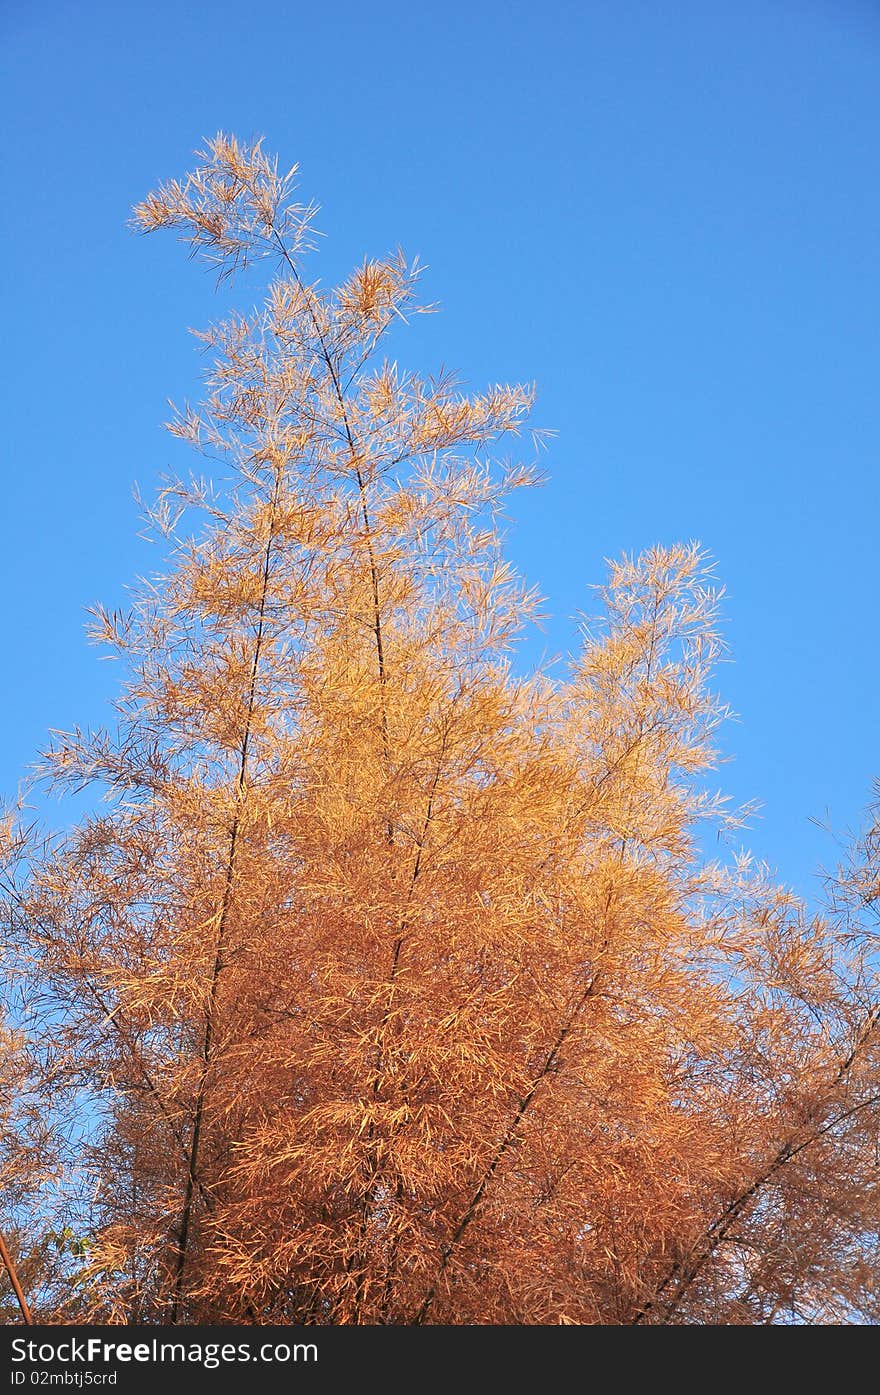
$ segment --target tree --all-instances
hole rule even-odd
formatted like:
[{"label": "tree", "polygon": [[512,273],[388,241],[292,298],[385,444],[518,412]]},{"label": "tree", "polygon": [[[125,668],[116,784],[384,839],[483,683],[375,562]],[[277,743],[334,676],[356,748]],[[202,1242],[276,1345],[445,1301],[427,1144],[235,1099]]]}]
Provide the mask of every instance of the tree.
[{"label": "tree", "polygon": [[93,633],[126,661],[117,731],[61,735],[48,755],[51,779],[104,794],[105,804],[66,833],[28,842],[19,868],[7,877],[12,976],[44,1054],[47,1113],[80,1119],[69,1196],[65,1225],[78,1240],[77,1311],[110,1322],[485,1323],[763,1322],[876,1316],[878,1001],[862,858],[825,919],[814,918],[742,860],[727,871],[702,855],[706,822],[735,823],[705,785],[724,708],[711,690],[719,601],[697,546],[662,548],[612,565],[603,608],[566,680],[514,674],[509,653],[538,604],[502,556],[501,514],[508,491],[534,481],[535,467],[497,458],[525,427],[532,390],[500,385],[466,397],[449,375],[428,380],[380,357],[394,325],[417,310],[418,268],[399,255],[365,263],[334,292],[303,279],[314,210],[295,202],[293,179],[255,147],[218,135],[186,181],[163,186],[134,211],[139,229],[175,228],[225,276],[265,258],[277,266],[260,310],[232,317],[203,336],[213,356],[205,406],[181,410],[170,429],[224,468],[225,478],[169,482],[149,514],[169,543],[168,571],[143,589],[129,614],[95,610]]},{"label": "tree", "polygon": [[[0,1019],[0,1195],[3,1199],[0,1232],[0,1293],[0,1322],[32,1322],[33,1296],[54,1311],[66,1302],[71,1309],[76,1303],[75,1264],[70,1265],[80,1248],[72,1231],[54,1232],[51,1225],[51,1194],[63,1175],[56,1130],[43,1114],[47,1090],[44,1062],[36,1057],[25,1032]],[[12,1015],[15,1006],[10,1002],[8,1016]]]}]

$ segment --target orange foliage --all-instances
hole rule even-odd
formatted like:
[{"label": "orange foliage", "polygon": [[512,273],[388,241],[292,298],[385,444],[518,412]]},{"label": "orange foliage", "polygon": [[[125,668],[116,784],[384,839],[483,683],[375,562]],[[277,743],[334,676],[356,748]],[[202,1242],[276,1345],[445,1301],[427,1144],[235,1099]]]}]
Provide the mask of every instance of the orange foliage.
[{"label": "orange foliage", "polygon": [[378,357],[390,326],[417,310],[417,269],[400,256],[366,263],[335,293],[301,279],[313,211],[293,202],[293,181],[260,151],[219,135],[189,179],[162,187],[135,211],[139,228],[173,227],[224,274],[265,257],[277,265],[263,307],[204,336],[214,358],[205,406],[181,411],[171,429],[226,467],[227,480],[168,484],[151,515],[172,546],[171,570],[124,616],[95,612],[95,631],[128,665],[116,732],[59,736],[49,757],[53,779],[105,791],[110,804],[28,854],[8,903],[18,947],[11,971],[44,1028],[48,1100],[90,1098],[77,1164],[89,1187],[78,1213],[90,1239],[78,1279],[79,1312],[110,1322],[457,1323],[732,1323],[877,1319],[878,997],[865,918],[877,872],[870,848],[819,921],[742,860],[726,870],[704,858],[702,830],[736,823],[705,786],[724,709],[710,688],[717,651],[717,599],[696,546],[663,548],[613,564],[599,616],[567,678],[514,676],[509,651],[538,605],[501,554],[500,514],[509,490],[532,481],[535,470],[495,459],[526,424],[531,389],[500,385],[468,398],[448,378],[424,379]]}]

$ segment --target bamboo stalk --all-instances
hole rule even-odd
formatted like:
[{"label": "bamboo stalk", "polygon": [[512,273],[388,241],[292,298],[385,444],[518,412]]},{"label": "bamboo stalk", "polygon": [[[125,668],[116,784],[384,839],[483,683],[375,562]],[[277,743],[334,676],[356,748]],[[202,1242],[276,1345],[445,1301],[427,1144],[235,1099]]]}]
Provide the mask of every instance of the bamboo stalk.
[{"label": "bamboo stalk", "polygon": [[231,827],[223,894],[218,920],[201,1058],[201,1067],[194,1112],[183,1211],[177,1245],[174,1286],[170,1315],[170,1325],[177,1324],[183,1293],[183,1286],[192,1220],[195,1191],[202,1188],[198,1168],[209,1072],[215,1031],[219,980],[223,965],[227,919],[232,896],[236,852],[246,783],[248,755],[258,673],[263,641],[274,528],[281,476],[277,473],[263,567],[262,586],[245,724],[241,747],[237,786],[238,805]]},{"label": "bamboo stalk", "polygon": [[[791,1137],[781,1145],[764,1171],[730,1201],[703,1233],[692,1249],[687,1262],[677,1261],[647,1301],[642,1304],[630,1321],[632,1325],[639,1325],[659,1305],[663,1306],[664,1320],[671,1318],[707,1263],[748,1205],[785,1165],[837,1125],[861,1110],[880,1103],[880,1096],[872,1096],[812,1130],[807,1137],[798,1141]],[[880,1004],[871,1010],[851,1049],[837,1069],[830,1084],[832,1091],[844,1082],[861,1049],[870,1039],[880,1023]],[[662,1294],[677,1281],[677,1286],[671,1298],[663,1303]]]},{"label": "bamboo stalk", "polygon": [[521,1124],[530,1107],[541,1084],[557,1066],[560,1053],[580,1013],[592,995],[597,982],[595,973],[580,998],[564,1022],[541,1068],[525,1095],[520,1099],[515,1115],[482,1175],[449,1241],[443,1248],[438,1270],[412,1324],[423,1325],[433,1303],[450,1258],[478,1211],[487,1190],[503,1158],[515,1140]]},{"label": "bamboo stalk", "polygon": [[15,1265],[4,1239],[2,1232],[0,1232],[0,1258],[7,1273],[21,1312],[23,1323],[27,1325],[33,1325],[33,1319],[18,1277]]}]

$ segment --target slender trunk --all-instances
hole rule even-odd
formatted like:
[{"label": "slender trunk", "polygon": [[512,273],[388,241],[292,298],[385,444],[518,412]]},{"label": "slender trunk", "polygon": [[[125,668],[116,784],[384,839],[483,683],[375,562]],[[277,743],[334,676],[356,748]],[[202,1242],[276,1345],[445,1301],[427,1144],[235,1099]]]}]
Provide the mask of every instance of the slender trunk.
[{"label": "slender trunk", "polygon": [[[381,615],[379,574],[368,502],[366,481],[361,466],[362,458],[352,430],[344,391],[310,294],[278,230],[273,227],[273,235],[280,252],[305,300],[321,353],[341,415],[354,476],[357,485],[371,589],[372,629],[375,645],[379,687],[381,741],[386,773],[390,768],[391,751],[386,694],[387,675],[385,647]],[[354,1267],[358,1272],[354,1307],[355,1321],[359,1319],[363,1296],[365,1266],[361,1252],[367,1227],[368,1198],[362,1205],[359,1248]],[[397,973],[400,953],[405,935],[405,924],[398,931],[393,948],[389,981],[393,986]],[[420,842],[407,898],[407,909],[419,871],[422,847]],[[377,1097],[381,1076],[381,1055],[370,1087],[373,1098]],[[386,840],[390,848],[395,841],[393,820],[389,814],[386,819]],[[368,1144],[373,1132],[371,1124],[368,1134]],[[371,1179],[367,1190],[372,1190],[374,1184]]]},{"label": "slender trunk", "polygon": [[177,1325],[184,1289],[185,1270],[192,1227],[195,1191],[203,1189],[198,1172],[208,1081],[216,1032],[219,981],[224,965],[228,916],[232,899],[236,853],[246,792],[248,756],[259,668],[264,638],[265,618],[275,521],[281,481],[280,472],[276,477],[264,559],[257,628],[236,786],[236,808],[231,827],[221,904],[218,917],[201,1055],[199,1081],[196,1093],[184,1201],[175,1262],[174,1288],[169,1323]]},{"label": "slender trunk", "polygon": [[22,1320],[25,1325],[33,1325],[33,1319],[29,1307],[19,1280],[16,1268],[2,1233],[0,1233],[0,1258],[8,1276],[20,1310],[22,1315]]},{"label": "slender trunk", "polygon": [[[423,825],[419,836],[402,917],[394,942],[388,980],[389,1000],[378,1028],[375,1065],[370,1090],[372,1101],[378,1100],[385,1069],[385,1054],[381,1042],[382,1036],[390,1020],[401,952],[409,927],[410,906],[421,870],[425,843],[433,817],[436,794],[446,750],[445,736],[431,786]],[[370,1170],[362,1197],[358,1248],[354,1268],[358,1274],[353,1313],[354,1324],[360,1323],[366,1284],[366,1262],[365,1245],[371,1207],[375,1199],[380,1170],[374,1163]],[[396,1261],[396,1252],[399,1241],[394,1241],[389,1262],[389,1273]],[[367,1146],[372,1146],[375,1131],[371,1121],[367,1131]],[[390,1298],[387,1275],[382,1303],[386,1307]]]},{"label": "slender trunk", "polygon": [[595,974],[563,1024],[540,1070],[527,1091],[520,1100],[513,1118],[481,1176],[450,1239],[442,1249],[439,1267],[412,1325],[423,1325],[432,1306],[451,1257],[476,1215],[488,1189],[505,1155],[515,1141],[521,1125],[542,1083],[556,1069],[560,1053],[586,1003],[593,995],[597,982]]},{"label": "slender trunk", "polygon": [[[379,576],[367,498],[366,484],[361,467],[361,455],[357,447],[351,427],[346,400],[339,377],[313,304],[313,298],[303,282],[296,266],[277,230],[273,227],[273,235],[283,258],[290,270],[298,287],[305,299],[309,315],[319,343],[321,356],[327,369],[341,414],[352,467],[358,488],[372,593],[372,629],[375,642],[380,690],[380,718],[384,758],[387,764],[390,758],[390,743],[386,702],[385,698],[386,664],[381,615]],[[393,844],[393,827],[389,820],[388,841]]]},{"label": "slender trunk", "polygon": [[[752,1201],[785,1165],[837,1125],[861,1110],[880,1103],[880,1096],[872,1096],[822,1124],[811,1129],[806,1137],[791,1136],[779,1148],[763,1171],[733,1198],[705,1230],[686,1258],[675,1263],[647,1301],[642,1304],[630,1321],[630,1325],[637,1325],[661,1307],[664,1322],[673,1317],[706,1264],[726,1238],[736,1222]],[[828,1087],[832,1092],[845,1081],[861,1049],[870,1039],[880,1024],[880,1004],[869,1013],[851,1049],[838,1066]],[[670,1299],[663,1301],[663,1295],[672,1285],[676,1286]]]}]

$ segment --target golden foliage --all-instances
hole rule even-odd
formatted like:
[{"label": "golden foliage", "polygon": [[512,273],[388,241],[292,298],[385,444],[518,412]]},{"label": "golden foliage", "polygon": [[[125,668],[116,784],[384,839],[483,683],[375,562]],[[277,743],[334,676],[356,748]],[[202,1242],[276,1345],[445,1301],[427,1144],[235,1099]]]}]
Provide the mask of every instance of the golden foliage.
[{"label": "golden foliage", "polygon": [[508,653],[539,604],[501,555],[501,519],[508,491],[536,479],[533,466],[495,459],[526,424],[532,389],[499,385],[469,397],[446,375],[429,381],[379,357],[387,333],[416,309],[417,270],[400,255],[364,263],[337,292],[301,279],[313,216],[262,149],[218,135],[186,181],[166,184],[134,211],[140,229],[173,227],[224,274],[268,256],[278,263],[262,309],[203,335],[212,357],[204,406],[183,408],[170,429],[227,466],[231,484],[169,481],[150,516],[172,545],[171,570],[124,615],[95,611],[93,633],[127,665],[117,732],[59,736],[48,758],[54,780],[102,790],[110,804],[40,847],[31,838],[8,881],[13,975],[45,1054],[48,1111],[86,1100],[75,1151],[90,1190],[70,1203],[90,1235],[77,1286],[89,1317],[119,1322],[506,1323],[764,1322],[878,1317],[874,1277],[878,1203],[878,1007],[873,943],[864,923],[876,880],[876,842],[841,883],[826,919],[815,919],[743,861],[726,870],[705,860],[703,830],[737,824],[705,784],[725,710],[710,688],[718,647],[718,597],[697,546],[662,547],[616,563],[568,679],[514,677]]}]

